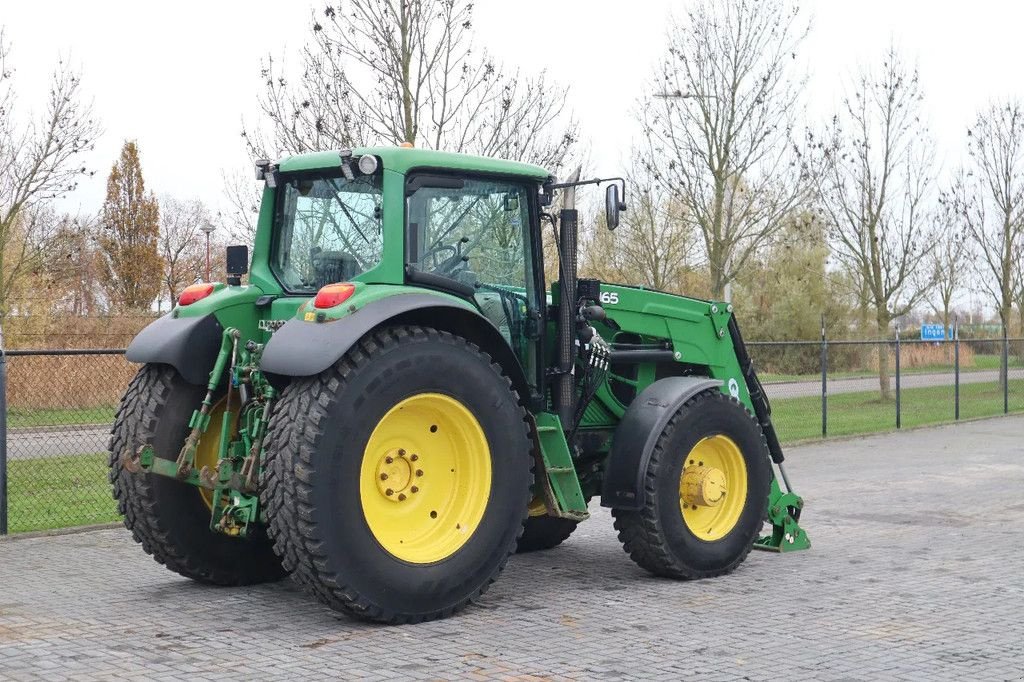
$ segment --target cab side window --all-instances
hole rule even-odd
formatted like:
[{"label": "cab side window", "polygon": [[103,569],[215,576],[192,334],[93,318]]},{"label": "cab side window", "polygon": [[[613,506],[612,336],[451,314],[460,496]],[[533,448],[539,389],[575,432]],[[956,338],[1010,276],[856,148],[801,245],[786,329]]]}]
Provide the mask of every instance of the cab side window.
[{"label": "cab side window", "polygon": [[471,286],[480,284],[518,289],[525,292],[532,280],[529,245],[529,206],[525,186],[503,181],[461,179],[448,187],[419,187],[407,199],[408,228],[410,232],[410,263],[420,271],[443,276]]},{"label": "cab side window", "polygon": [[481,313],[494,324],[517,353],[530,377],[536,361],[534,344],[527,334],[528,320],[538,318],[541,303],[535,280],[531,220],[530,191],[536,192],[536,187],[505,180],[448,176],[419,179],[414,176],[408,183],[406,210],[409,265],[417,271],[447,278],[473,289],[475,301]]}]

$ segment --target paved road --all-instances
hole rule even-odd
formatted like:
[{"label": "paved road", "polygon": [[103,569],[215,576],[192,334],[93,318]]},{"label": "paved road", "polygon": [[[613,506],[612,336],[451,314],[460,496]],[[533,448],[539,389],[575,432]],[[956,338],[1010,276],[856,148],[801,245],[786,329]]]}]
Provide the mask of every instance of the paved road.
[{"label": "paved road", "polygon": [[107,451],[111,425],[91,425],[33,428],[14,428],[9,430],[7,442],[9,459],[23,459],[60,456],[102,452]]},{"label": "paved road", "polygon": [[[8,438],[8,456],[12,459],[20,459],[63,456],[107,451],[110,426],[105,424],[32,429],[28,428],[11,429]],[[782,382],[765,384],[769,397],[773,399],[813,396],[819,396],[821,391],[820,381]],[[830,395],[878,390],[877,378],[855,378],[851,379],[829,379],[828,387]],[[954,379],[952,373],[903,375],[902,386],[906,388],[953,385]],[[998,382],[998,372],[986,370],[961,374],[961,384]],[[1024,379],[1024,369],[1010,369],[1010,379]]]},{"label": "paved road", "polygon": [[815,543],[812,551],[789,555],[754,554],[732,575],[708,581],[681,582],[652,578],[633,565],[619,547],[607,513],[599,509],[566,545],[548,552],[516,557],[480,604],[451,619],[417,626],[385,627],[357,623],[322,608],[287,582],[254,588],[220,589],[196,585],[157,566],[121,529],[54,537],[0,541],[0,679],[351,679],[355,678],[572,679],[673,679],[902,680],[1020,680],[1024,665],[1024,566],[1020,545],[1024,520],[1024,416],[791,448],[788,473],[809,502],[804,519]]},{"label": "paved road", "polygon": [[[782,382],[765,383],[766,390],[770,399],[777,399],[812,396],[821,396],[821,384],[820,379],[816,381]],[[827,384],[829,395],[847,393],[877,391],[879,386],[878,377],[835,379],[830,377]],[[902,389],[941,386],[953,386],[955,382],[954,373],[952,371],[945,373],[911,374],[904,373],[901,378]],[[999,370],[982,370],[961,373],[960,384],[994,383],[999,381]],[[1009,373],[1010,379],[1024,379],[1024,368],[1010,368]]]}]

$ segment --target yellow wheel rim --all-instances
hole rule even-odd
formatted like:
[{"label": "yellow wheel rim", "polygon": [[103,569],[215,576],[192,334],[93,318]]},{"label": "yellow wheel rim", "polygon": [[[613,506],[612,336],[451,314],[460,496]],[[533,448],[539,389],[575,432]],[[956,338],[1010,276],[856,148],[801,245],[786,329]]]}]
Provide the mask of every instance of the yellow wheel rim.
[{"label": "yellow wheel rim", "polygon": [[723,435],[716,435],[700,440],[688,454],[680,479],[679,489],[680,505],[684,521],[691,532],[701,540],[714,541],[724,537],[734,529],[742,513],[747,495],[747,469],[740,449],[732,439]]},{"label": "yellow wheel rim", "polygon": [[545,501],[540,497],[534,497],[528,506],[528,513],[530,517],[535,517],[547,515],[547,509]]},{"label": "yellow wheel rim", "polygon": [[[210,413],[211,418],[207,430],[201,437],[196,449],[194,460],[194,468],[200,472],[205,465],[213,472],[218,465],[222,420],[226,405],[226,396],[213,406]],[[213,491],[199,486],[198,491],[208,507],[212,510],[213,506]]]},{"label": "yellow wheel rim", "polygon": [[374,429],[364,451],[360,472],[360,494],[363,513],[370,530],[383,548],[399,559],[416,564],[434,563],[452,555],[466,543],[479,526],[489,501],[492,474],[490,450],[483,429],[472,413],[458,401],[442,394],[422,393],[401,401],[385,414]]}]

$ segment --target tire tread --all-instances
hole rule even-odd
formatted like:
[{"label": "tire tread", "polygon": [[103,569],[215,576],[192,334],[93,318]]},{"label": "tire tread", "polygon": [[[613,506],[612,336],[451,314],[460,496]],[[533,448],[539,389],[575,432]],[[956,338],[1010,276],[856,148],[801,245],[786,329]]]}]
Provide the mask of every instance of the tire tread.
[{"label": "tire tread", "polygon": [[[352,375],[374,361],[375,356],[400,344],[427,340],[460,346],[483,357],[491,368],[505,383],[522,418],[523,428],[521,434],[509,434],[509,438],[521,438],[524,451],[529,451],[527,415],[510,380],[485,352],[470,342],[448,332],[420,326],[391,326],[370,332],[329,369],[313,377],[292,382],[283,392],[268,429],[262,502],[269,520],[268,532],[285,567],[304,588],[329,607],[361,619],[394,624],[413,623],[449,616],[479,598],[499,576],[523,531],[522,524],[495,570],[479,588],[455,605],[435,612],[420,614],[405,614],[385,610],[347,584],[330,567],[310,502],[317,473],[316,459],[327,416],[326,410],[335,395],[341,392]],[[526,520],[529,491],[524,489],[522,508]]]},{"label": "tire tread", "polygon": [[[678,579],[697,579],[713,577],[729,573],[742,563],[751,550],[757,535],[756,531],[746,544],[746,549],[727,565],[715,570],[701,570],[687,565],[676,558],[670,550],[658,514],[659,502],[657,492],[657,483],[664,467],[668,466],[666,448],[678,426],[679,421],[689,412],[710,400],[732,403],[740,407],[757,427],[766,454],[767,442],[756,421],[737,399],[726,395],[717,389],[709,389],[690,398],[672,417],[660,435],[654,449],[644,477],[644,505],[640,511],[613,509],[614,527],[625,551],[636,564],[655,575]],[[760,518],[762,524],[767,518],[767,505],[763,505]]]}]

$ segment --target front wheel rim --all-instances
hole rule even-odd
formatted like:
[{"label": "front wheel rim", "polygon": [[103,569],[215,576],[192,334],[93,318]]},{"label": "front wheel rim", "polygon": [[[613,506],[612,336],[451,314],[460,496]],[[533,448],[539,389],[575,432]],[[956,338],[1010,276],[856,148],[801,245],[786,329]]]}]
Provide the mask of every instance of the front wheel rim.
[{"label": "front wheel rim", "polygon": [[739,446],[730,437],[720,434],[701,439],[690,451],[685,460],[679,482],[679,503],[684,521],[688,529],[699,539],[710,542],[722,539],[736,527],[744,509],[747,495],[748,483],[747,467]]},{"label": "front wheel rim", "polygon": [[409,563],[428,564],[443,560],[456,552],[470,539],[481,523],[489,500],[492,474],[491,455],[485,433],[476,417],[457,399],[437,393],[421,393],[405,399],[393,406],[377,423],[364,450],[360,471],[360,498],[365,521],[378,543],[393,556]]}]

